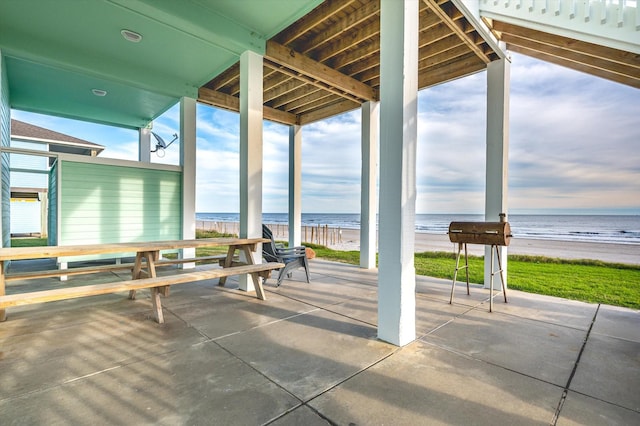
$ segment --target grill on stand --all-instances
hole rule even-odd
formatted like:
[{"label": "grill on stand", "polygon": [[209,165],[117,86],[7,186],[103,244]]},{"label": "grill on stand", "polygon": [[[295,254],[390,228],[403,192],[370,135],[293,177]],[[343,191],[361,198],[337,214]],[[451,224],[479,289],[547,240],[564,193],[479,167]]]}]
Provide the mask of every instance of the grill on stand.
[{"label": "grill on stand", "polygon": [[[469,281],[468,258],[467,244],[491,245],[491,254],[490,303],[489,312],[493,311],[493,285],[494,275],[499,273],[500,275],[505,304],[507,301],[504,272],[500,255],[500,251],[496,246],[508,246],[512,237],[509,223],[505,219],[505,213],[500,213],[500,222],[451,222],[448,233],[451,243],[458,243],[455,271],[451,290],[450,303],[453,301],[454,290],[457,278],[457,274],[460,269],[466,269],[467,294],[469,295]],[[465,266],[460,266],[460,262],[461,252],[464,247],[465,262]],[[494,253],[495,251],[498,264],[498,269],[494,271]]]}]

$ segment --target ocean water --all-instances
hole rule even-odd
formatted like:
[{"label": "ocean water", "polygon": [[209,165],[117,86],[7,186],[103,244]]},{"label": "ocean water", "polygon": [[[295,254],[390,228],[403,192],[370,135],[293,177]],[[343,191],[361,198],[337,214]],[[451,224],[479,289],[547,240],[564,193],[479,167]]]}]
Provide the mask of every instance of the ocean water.
[{"label": "ocean water", "polygon": [[[640,244],[640,216],[636,215],[514,215],[509,215],[508,219],[514,238],[525,238],[547,240],[600,242],[609,243]],[[451,221],[484,221],[483,215],[453,214],[417,214],[415,227],[417,232],[437,234],[446,234]],[[358,229],[360,225],[360,214],[324,214],[302,213],[302,226],[328,225],[330,227],[339,227],[345,229]],[[239,213],[196,213],[196,220],[203,220],[219,222],[239,222]],[[263,222],[270,224],[286,224],[289,216],[285,213],[263,213]]]}]

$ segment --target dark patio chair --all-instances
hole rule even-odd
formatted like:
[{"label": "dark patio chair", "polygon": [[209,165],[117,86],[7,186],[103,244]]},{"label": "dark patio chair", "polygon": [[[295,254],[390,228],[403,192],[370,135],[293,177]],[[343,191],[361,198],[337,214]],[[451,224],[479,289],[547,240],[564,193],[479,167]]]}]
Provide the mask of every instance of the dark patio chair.
[{"label": "dark patio chair", "polygon": [[306,248],[301,246],[290,248],[286,248],[281,244],[276,244],[272,232],[267,226],[262,224],[263,238],[270,239],[270,243],[263,243],[263,248],[262,255],[266,262],[277,262],[284,263],[285,267],[280,269],[277,281],[276,287],[279,287],[285,275],[290,278],[294,269],[299,268],[304,268],[306,275],[306,281],[310,284],[308,260],[306,254]]}]

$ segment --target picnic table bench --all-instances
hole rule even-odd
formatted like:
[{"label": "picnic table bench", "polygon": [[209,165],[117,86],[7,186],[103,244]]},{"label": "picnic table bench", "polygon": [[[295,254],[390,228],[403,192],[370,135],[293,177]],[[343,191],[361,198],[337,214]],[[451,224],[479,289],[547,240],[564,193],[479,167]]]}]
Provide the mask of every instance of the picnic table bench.
[{"label": "picnic table bench", "polygon": [[[169,286],[209,279],[220,278],[219,285],[224,285],[227,276],[251,274],[256,291],[256,297],[262,300],[267,300],[259,277],[267,278],[272,270],[282,268],[283,264],[274,262],[258,264],[254,262],[252,252],[256,251],[257,244],[269,241],[262,238],[239,239],[235,238],[209,238],[203,239],[81,245],[11,248],[0,248],[0,321],[6,320],[6,308],[16,306],[126,291],[129,291],[129,298],[134,300],[137,290],[150,288],[154,317],[158,323],[164,323],[160,295],[169,296]],[[29,292],[9,295],[5,295],[5,282],[18,279],[28,279],[93,273],[108,270],[129,268],[133,271],[131,280]],[[12,274],[6,274],[5,261],[16,260],[50,258],[66,256],[82,256],[90,254],[125,254],[135,252],[135,260],[134,264],[106,265],[80,268],[34,271]],[[160,252],[167,250],[217,246],[228,246],[227,254],[223,256],[209,256],[186,259],[160,259]],[[200,260],[218,260],[222,268],[157,276],[156,267],[168,264],[196,262]],[[243,254],[242,261],[235,260],[237,251]]]}]

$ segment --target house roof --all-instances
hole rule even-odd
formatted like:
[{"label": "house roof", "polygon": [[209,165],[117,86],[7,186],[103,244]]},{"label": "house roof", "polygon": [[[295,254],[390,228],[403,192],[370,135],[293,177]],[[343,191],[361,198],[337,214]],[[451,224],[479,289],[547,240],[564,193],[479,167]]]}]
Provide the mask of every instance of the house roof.
[{"label": "house roof", "polygon": [[95,151],[96,155],[103,151],[105,147],[101,145],[48,129],[13,119],[11,119],[11,138],[15,139],[50,143],[50,151],[57,152],[67,152],[85,155],[90,155],[91,151]]}]

